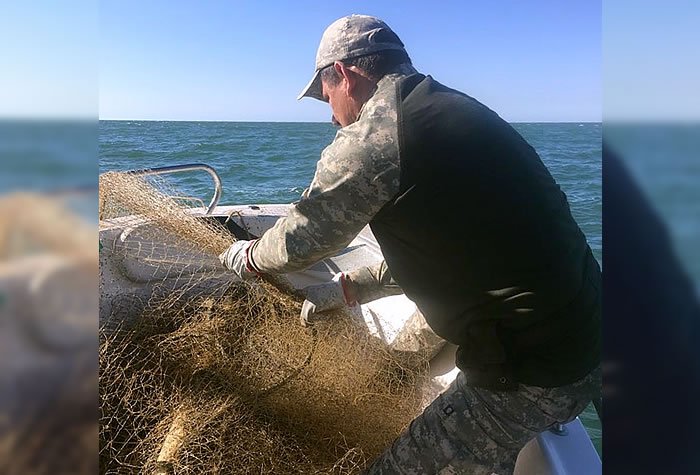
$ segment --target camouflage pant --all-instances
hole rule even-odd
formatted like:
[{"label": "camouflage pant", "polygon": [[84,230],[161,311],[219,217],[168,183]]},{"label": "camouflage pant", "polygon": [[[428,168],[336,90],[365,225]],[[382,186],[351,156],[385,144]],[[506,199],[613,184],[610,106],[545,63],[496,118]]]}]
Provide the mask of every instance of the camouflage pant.
[{"label": "camouflage pant", "polygon": [[513,472],[517,456],[522,447],[539,433],[551,428],[557,423],[565,423],[574,419],[588,404],[592,399],[600,394],[601,372],[599,367],[584,378],[570,385],[557,388],[548,388],[520,385],[517,391],[500,392],[466,386],[465,375],[460,371],[455,381],[412,422],[409,427],[372,465],[366,473],[371,475],[384,474],[420,475],[433,474],[449,475],[456,474],[509,474]]}]

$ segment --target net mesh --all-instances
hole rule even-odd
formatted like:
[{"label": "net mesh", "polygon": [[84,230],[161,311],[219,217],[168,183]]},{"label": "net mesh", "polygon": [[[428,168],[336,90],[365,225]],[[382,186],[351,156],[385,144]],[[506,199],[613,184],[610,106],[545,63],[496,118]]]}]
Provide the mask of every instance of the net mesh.
[{"label": "net mesh", "polygon": [[125,271],[154,284],[142,306],[131,305],[140,315],[129,324],[102,325],[100,349],[100,473],[338,473],[357,473],[388,446],[421,410],[423,388],[427,383],[426,361],[392,353],[380,340],[369,335],[365,327],[341,312],[307,330],[298,324],[302,298],[266,281],[237,282],[222,274],[216,256],[235,240],[223,225],[194,216],[182,202],[170,196],[175,193],[162,179],[154,184],[133,175],[110,173],[100,176],[100,217],[130,228],[131,242],[114,251],[136,264]]}]

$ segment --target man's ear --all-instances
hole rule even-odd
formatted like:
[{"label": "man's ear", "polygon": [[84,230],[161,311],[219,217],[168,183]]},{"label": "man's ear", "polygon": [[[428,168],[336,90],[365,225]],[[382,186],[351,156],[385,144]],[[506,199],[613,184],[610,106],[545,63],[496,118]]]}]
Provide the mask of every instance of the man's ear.
[{"label": "man's ear", "polygon": [[354,91],[357,81],[356,73],[340,61],[336,61],[334,64],[334,68],[339,77],[344,81],[343,86],[345,90],[347,95],[350,96]]}]

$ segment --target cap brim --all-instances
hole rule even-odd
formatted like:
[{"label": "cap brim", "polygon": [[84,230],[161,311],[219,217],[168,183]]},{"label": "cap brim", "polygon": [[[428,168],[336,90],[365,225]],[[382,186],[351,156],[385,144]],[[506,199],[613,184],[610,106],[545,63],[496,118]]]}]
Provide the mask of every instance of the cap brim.
[{"label": "cap brim", "polygon": [[323,101],[322,85],[321,83],[320,72],[318,69],[314,74],[311,80],[296,99],[299,100],[305,97],[310,97],[318,100]]}]

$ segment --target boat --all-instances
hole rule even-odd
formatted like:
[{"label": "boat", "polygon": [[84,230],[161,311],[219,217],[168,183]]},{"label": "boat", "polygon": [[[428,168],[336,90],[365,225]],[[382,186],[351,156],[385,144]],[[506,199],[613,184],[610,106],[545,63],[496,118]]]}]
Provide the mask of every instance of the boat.
[{"label": "boat", "polygon": [[[230,272],[223,271],[217,259],[205,259],[197,265],[191,265],[192,259],[169,260],[170,265],[163,266],[166,250],[156,250],[153,242],[147,242],[150,223],[133,215],[100,221],[99,228],[100,254],[100,326],[107,329],[132,321],[140,314],[144,304],[156,292],[169,292],[195,281],[198,273],[207,273],[208,290],[212,292],[221,287],[220,283],[235,279]],[[601,460],[579,418],[567,423],[537,435],[520,451],[514,474],[585,474],[589,475],[603,472]],[[208,205],[190,208],[188,212],[202,219],[219,221],[239,239],[254,239],[273,226],[279,218],[287,214],[290,204],[218,205],[223,185],[216,171],[208,165],[197,163],[131,171],[127,172],[142,176],[198,171],[204,171],[210,175],[214,183],[213,197]],[[381,261],[384,256],[370,228],[366,226],[348,246],[336,254],[301,272],[286,274],[283,278],[295,289],[300,290],[307,286],[329,281],[337,272],[345,272]],[[368,331],[389,345],[409,318],[417,311],[416,305],[403,294],[377,300],[351,309],[365,322]],[[430,372],[435,388],[444,389],[452,382],[458,373],[454,360],[454,348],[447,346],[430,360]],[[136,248],[150,250],[142,256],[128,251]],[[208,291],[200,288],[196,292]]]}]

